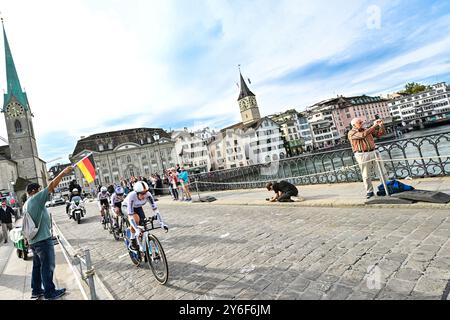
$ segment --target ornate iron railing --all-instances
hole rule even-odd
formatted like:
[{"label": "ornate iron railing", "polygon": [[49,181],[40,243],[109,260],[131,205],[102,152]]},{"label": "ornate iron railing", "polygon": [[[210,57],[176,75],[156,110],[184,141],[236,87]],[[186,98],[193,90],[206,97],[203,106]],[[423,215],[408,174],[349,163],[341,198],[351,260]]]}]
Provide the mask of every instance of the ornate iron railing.
[{"label": "ornate iron railing", "polygon": [[[287,180],[298,185],[341,183],[361,181],[361,175],[352,151],[350,147],[336,150],[311,154],[306,154],[296,157],[282,160],[265,165],[256,165],[194,175],[191,176],[191,182],[197,181],[199,191],[227,190],[238,189],[259,188],[264,186],[267,181],[280,180]],[[445,133],[433,134],[412,138],[395,140],[378,144],[378,150],[380,151],[390,178],[401,179],[410,178],[445,176],[450,175],[450,131]]]}]

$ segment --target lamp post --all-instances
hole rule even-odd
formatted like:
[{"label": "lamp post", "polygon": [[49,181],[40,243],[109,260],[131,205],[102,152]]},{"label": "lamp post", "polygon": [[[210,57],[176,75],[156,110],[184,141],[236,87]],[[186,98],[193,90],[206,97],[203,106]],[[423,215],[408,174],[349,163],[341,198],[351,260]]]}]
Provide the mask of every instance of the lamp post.
[{"label": "lamp post", "polygon": [[162,158],[160,149],[159,144],[160,136],[158,132],[156,130],[155,133],[153,135],[154,140],[157,142],[158,150],[158,152],[162,167],[163,171],[163,175],[164,175],[165,169],[164,163]]}]

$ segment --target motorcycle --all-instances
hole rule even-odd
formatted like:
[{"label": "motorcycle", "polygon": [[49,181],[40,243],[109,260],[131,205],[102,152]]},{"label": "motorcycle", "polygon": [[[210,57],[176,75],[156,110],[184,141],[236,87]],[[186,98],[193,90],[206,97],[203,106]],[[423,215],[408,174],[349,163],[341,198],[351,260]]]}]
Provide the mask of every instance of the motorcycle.
[{"label": "motorcycle", "polygon": [[86,210],[84,204],[84,200],[83,200],[79,197],[74,197],[71,202],[66,202],[71,205],[70,206],[69,210],[70,214],[70,218],[73,218],[79,225],[81,222],[81,218],[85,216],[86,212]]}]

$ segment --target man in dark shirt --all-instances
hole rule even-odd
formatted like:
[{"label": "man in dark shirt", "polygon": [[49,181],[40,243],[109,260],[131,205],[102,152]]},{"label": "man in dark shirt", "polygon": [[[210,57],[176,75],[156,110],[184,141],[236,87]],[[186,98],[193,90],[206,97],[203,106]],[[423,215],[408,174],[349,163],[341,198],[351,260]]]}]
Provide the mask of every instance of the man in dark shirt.
[{"label": "man in dark shirt", "polygon": [[274,191],[276,195],[269,201],[273,202],[293,202],[295,201],[290,198],[293,197],[297,197],[299,193],[297,187],[290,183],[286,181],[279,181],[281,182],[276,183],[278,182],[273,183],[271,182],[266,185],[268,191]]},{"label": "man in dark shirt", "polygon": [[2,201],[2,203],[0,209],[0,220],[4,239],[4,243],[8,243],[8,234],[12,229],[12,216],[14,215],[14,211],[11,207],[7,205],[6,201]]}]

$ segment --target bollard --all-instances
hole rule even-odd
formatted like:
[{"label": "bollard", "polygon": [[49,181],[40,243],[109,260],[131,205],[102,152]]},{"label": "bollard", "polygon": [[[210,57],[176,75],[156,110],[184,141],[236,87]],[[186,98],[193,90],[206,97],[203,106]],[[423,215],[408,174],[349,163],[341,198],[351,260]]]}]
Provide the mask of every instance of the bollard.
[{"label": "bollard", "polygon": [[195,179],[195,183],[197,192],[198,194],[199,202],[201,202],[201,199],[199,191],[197,179]]},{"label": "bollard", "polygon": [[90,254],[89,249],[85,249],[87,250],[84,250],[84,255],[85,255],[87,271],[86,272],[86,276],[88,281],[89,289],[90,287],[90,292],[91,300],[97,300],[94,281],[93,277],[94,275],[94,269],[92,266]]}]

